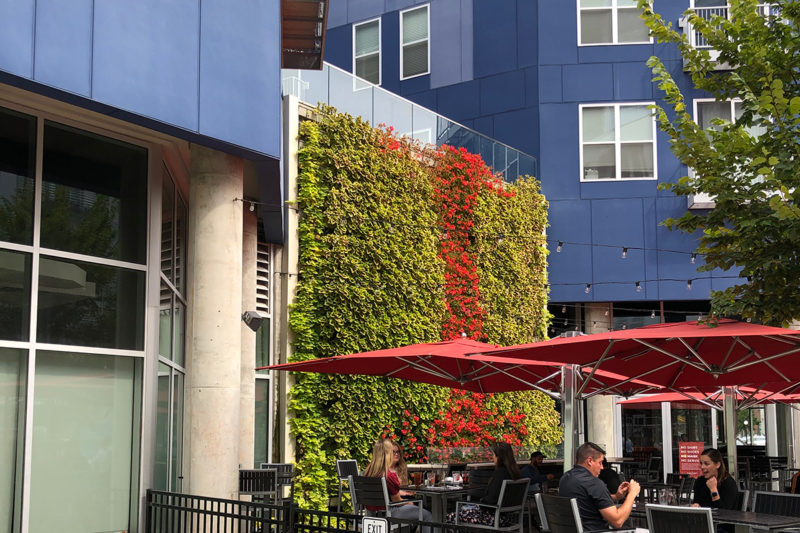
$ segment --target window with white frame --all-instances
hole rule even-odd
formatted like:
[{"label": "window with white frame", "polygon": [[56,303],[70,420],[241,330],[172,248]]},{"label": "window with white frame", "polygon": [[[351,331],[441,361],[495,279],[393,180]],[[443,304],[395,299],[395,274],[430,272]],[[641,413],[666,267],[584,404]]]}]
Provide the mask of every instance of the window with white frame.
[{"label": "window with white frame", "polygon": [[[711,99],[697,99],[694,101],[695,107],[695,121],[702,129],[706,130],[710,129],[720,131],[724,125],[715,124],[715,119],[719,119],[728,123],[732,123],[739,119],[743,112],[741,101],[736,100],[718,101]],[[750,126],[745,130],[754,137],[758,137],[767,130],[762,126]]]},{"label": "window with white frame", "polygon": [[381,77],[380,58],[380,18],[362,23],[353,25],[354,38],[354,68],[356,76],[379,86]]},{"label": "window with white frame", "polygon": [[637,6],[637,0],[578,0],[579,45],[588,45],[651,43],[649,31],[643,21],[639,18],[640,12]]},{"label": "window with white frame", "polygon": [[400,12],[401,54],[401,79],[404,79],[429,73],[429,5]]},{"label": "window with white frame", "polygon": [[582,181],[634,179],[656,179],[655,117],[649,103],[631,103],[629,104],[593,104],[580,106],[580,129]]}]

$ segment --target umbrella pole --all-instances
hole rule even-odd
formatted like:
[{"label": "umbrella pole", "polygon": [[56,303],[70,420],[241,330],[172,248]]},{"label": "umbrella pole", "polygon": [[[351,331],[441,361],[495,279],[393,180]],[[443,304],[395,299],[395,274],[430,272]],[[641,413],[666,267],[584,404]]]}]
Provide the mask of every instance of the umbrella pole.
[{"label": "umbrella pole", "polygon": [[738,470],[736,441],[737,425],[736,392],[733,387],[723,387],[723,411],[727,450],[728,465],[728,469],[733,478],[738,481]]},{"label": "umbrella pole", "polygon": [[564,471],[566,472],[573,467],[575,456],[577,435],[576,388],[576,372],[580,371],[578,365],[566,365],[562,367],[562,420],[564,424]]}]

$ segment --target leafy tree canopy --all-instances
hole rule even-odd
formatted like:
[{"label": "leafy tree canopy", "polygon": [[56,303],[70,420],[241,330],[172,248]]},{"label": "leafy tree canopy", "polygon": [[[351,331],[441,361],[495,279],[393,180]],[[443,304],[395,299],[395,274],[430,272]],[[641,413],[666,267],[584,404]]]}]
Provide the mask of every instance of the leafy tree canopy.
[{"label": "leafy tree canopy", "polygon": [[699,234],[698,252],[706,258],[699,270],[738,269],[743,283],[712,294],[712,312],[718,315],[739,315],[765,323],[784,324],[800,315],[800,210],[798,206],[800,174],[800,49],[800,1],[778,0],[770,8],[758,7],[758,0],[730,0],[729,16],[705,19],[687,10],[687,21],[707,42],[711,49],[693,47],[685,33],[678,31],[653,10],[650,0],[639,0],[643,19],[658,42],[676,44],[696,88],[709,92],[718,101],[740,100],[742,113],[733,123],[718,121],[707,131],[697,125],[679,87],[667,66],[656,56],[648,61],[669,110],[656,106],[660,128],[670,136],[673,153],[694,172],[675,183],[664,183],[659,186],[680,196],[704,192],[714,196],[716,206],[707,212],[690,212],[664,222],[670,229]]}]

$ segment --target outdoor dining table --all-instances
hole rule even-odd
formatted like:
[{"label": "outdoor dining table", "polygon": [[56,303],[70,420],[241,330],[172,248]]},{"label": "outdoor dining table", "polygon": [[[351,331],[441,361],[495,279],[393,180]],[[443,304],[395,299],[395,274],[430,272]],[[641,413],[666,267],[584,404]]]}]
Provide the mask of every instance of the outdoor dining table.
[{"label": "outdoor dining table", "polygon": [[482,492],[485,488],[466,487],[459,485],[453,485],[419,486],[413,485],[401,487],[401,490],[406,490],[415,492],[418,496],[420,495],[429,497],[431,501],[431,507],[432,521],[442,523],[445,521],[448,500],[456,497],[461,498]]},{"label": "outdoor dining table", "polygon": [[[715,525],[720,524],[730,524],[736,526],[736,533],[744,533],[752,530],[774,532],[789,528],[800,527],[800,517],[795,517],[762,513],[747,512],[738,510],[720,509],[712,509],[712,519]],[[640,506],[631,513],[631,518],[642,520],[646,520],[646,512],[644,506]]]}]

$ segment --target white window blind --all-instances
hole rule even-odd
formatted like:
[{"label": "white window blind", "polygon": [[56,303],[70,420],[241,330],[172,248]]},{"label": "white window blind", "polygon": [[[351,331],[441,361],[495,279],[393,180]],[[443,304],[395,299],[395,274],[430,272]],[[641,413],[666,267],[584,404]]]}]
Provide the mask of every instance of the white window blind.
[{"label": "white window blind", "polygon": [[401,13],[401,26],[402,30],[401,39],[401,78],[406,78],[429,73],[429,34],[428,5],[410,10]]}]

